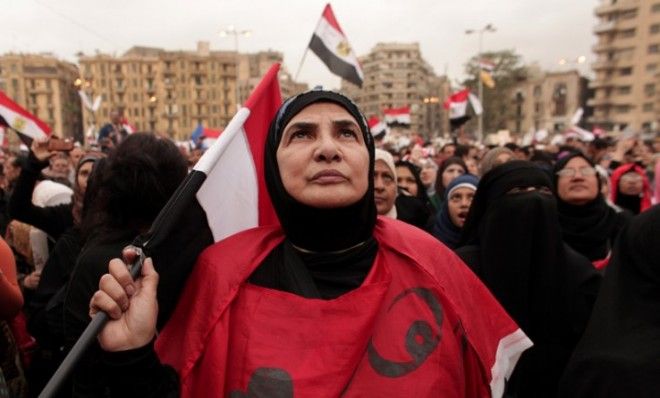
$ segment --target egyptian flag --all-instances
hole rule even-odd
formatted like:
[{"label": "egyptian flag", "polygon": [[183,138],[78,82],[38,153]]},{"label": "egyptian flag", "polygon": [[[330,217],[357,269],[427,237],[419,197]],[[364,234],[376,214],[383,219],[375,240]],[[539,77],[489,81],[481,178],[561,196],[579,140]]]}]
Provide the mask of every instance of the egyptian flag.
[{"label": "egyptian flag", "polygon": [[9,98],[4,92],[0,91],[0,126],[4,126],[9,127],[16,131],[23,142],[29,147],[33,139],[41,139],[48,138],[52,132],[48,125],[26,110]]},{"label": "egyptian flag", "polygon": [[373,115],[368,121],[368,126],[371,133],[375,140],[380,140],[384,138],[387,132],[387,125],[383,122],[377,117]]},{"label": "egyptian flag", "polygon": [[158,288],[159,312],[159,326],[163,325],[174,307],[188,275],[201,251],[210,245],[240,231],[258,226],[279,224],[267,192],[263,175],[264,149],[269,126],[282,102],[277,78],[279,63],[271,68],[243,106],[235,115],[223,132],[199,160],[159,214],[147,235],[136,240],[135,244],[143,249],[145,254],[154,258],[154,263],[161,276]]},{"label": "egyptian flag", "polygon": [[126,118],[123,118],[121,121],[121,125],[123,130],[125,130],[127,134],[132,134],[138,130],[131,124],[130,124]]},{"label": "egyptian flag", "polygon": [[327,4],[310,42],[309,47],[327,66],[331,72],[352,83],[361,88],[364,76],[356,56],[349,44],[346,36],[339,25],[329,4]]},{"label": "egyptian flag", "polygon": [[392,108],[384,110],[384,115],[386,124],[390,127],[410,127],[411,122],[410,107],[401,107],[399,108]]},{"label": "egyptian flag", "polygon": [[465,89],[452,94],[445,102],[443,107],[449,111],[450,124],[452,129],[458,128],[469,120],[470,118],[467,111],[469,102],[473,109],[474,113],[478,115],[482,113],[483,109],[481,103],[478,98],[471,93],[468,89]]}]

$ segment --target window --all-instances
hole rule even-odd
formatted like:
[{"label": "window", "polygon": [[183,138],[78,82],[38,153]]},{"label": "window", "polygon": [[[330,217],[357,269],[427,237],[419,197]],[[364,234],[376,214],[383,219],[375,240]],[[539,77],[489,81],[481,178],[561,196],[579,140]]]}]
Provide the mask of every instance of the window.
[{"label": "window", "polygon": [[620,105],[615,107],[615,111],[618,113],[623,114],[628,113],[630,108],[628,105]]},{"label": "window", "polygon": [[649,54],[653,54],[660,53],[660,44],[653,44],[648,46],[648,52]]},{"label": "window", "polygon": [[623,76],[627,76],[632,75],[633,68],[631,67],[626,67],[628,68],[624,68],[620,69],[620,75]]},{"label": "window", "polygon": [[645,84],[644,89],[644,93],[648,96],[650,97],[655,95],[655,84],[653,83],[648,83],[650,84]]},{"label": "window", "polygon": [[650,32],[650,34],[655,34],[660,33],[660,24],[655,24],[651,25],[649,30]]},{"label": "window", "polygon": [[617,94],[622,95],[630,94],[632,90],[632,87],[630,86],[621,86],[617,88]]},{"label": "window", "polygon": [[541,86],[539,85],[538,85],[534,87],[533,91],[533,95],[534,97],[538,97],[541,96],[542,92]]},{"label": "window", "polygon": [[618,35],[619,38],[630,38],[635,36],[635,29],[633,28],[631,29],[625,30],[620,32]]},{"label": "window", "polygon": [[653,103],[646,103],[644,104],[643,105],[643,111],[646,112],[652,112],[653,110]]},{"label": "window", "polygon": [[652,5],[651,10],[652,12],[657,13],[655,12],[660,12],[660,3],[656,3]]}]

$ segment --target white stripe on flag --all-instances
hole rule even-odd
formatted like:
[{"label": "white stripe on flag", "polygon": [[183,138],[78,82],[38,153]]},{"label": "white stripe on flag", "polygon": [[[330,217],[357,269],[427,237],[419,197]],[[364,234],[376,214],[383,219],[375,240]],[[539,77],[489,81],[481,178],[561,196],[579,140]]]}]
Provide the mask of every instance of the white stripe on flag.
[{"label": "white stripe on flag", "polygon": [[450,119],[456,119],[462,117],[466,115],[467,107],[467,101],[462,101],[464,102],[451,102],[450,105]]},{"label": "white stripe on flag", "polygon": [[524,333],[521,329],[517,330],[501,339],[498,344],[496,352],[495,362],[491,369],[491,380],[490,384],[491,392],[491,397],[495,398],[499,398],[503,396],[506,381],[511,375],[519,358],[524,351],[533,346],[532,342]]},{"label": "white stripe on flag", "polygon": [[472,107],[476,115],[480,115],[483,111],[483,108],[481,103],[478,97],[477,98],[474,94],[470,93],[469,96],[469,100]]},{"label": "white stripe on flag", "polygon": [[347,55],[343,55],[336,50],[341,46],[348,45],[347,38],[340,32],[330,25],[326,19],[322,17],[319,22],[317,27],[314,33],[332,53],[346,62],[355,66],[357,72],[361,79],[364,79],[363,73],[352,47]]},{"label": "white stripe on flag", "polygon": [[15,112],[7,107],[0,106],[0,115],[4,118],[8,125],[21,133],[34,139],[44,139],[49,137],[34,121]]},{"label": "white stripe on flag", "polygon": [[[243,125],[250,114],[250,110],[242,107],[218,139],[197,163],[193,169],[206,173],[207,177],[205,182],[197,193],[197,199],[206,213],[209,226],[216,242],[243,230],[258,226],[258,192],[257,173]],[[218,159],[216,164],[211,159]]]}]

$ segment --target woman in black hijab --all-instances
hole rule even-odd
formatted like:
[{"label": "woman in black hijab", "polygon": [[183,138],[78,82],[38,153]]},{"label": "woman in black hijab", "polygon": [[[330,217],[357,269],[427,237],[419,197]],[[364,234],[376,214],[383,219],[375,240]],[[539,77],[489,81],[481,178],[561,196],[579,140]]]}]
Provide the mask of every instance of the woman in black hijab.
[{"label": "woman in black hijab", "polygon": [[598,287],[600,277],[587,259],[573,251],[562,242],[555,201],[551,191],[552,185],[547,173],[531,162],[512,161],[494,168],[481,179],[465,223],[459,248],[456,252],[481,279],[534,343],[532,348],[522,355],[520,362],[507,386],[507,394],[518,397],[554,397],[558,381],[587,321]]},{"label": "woman in black hijab", "polygon": [[560,384],[559,397],[575,398],[600,397],[621,398],[634,397],[647,398],[660,397],[660,206],[656,205],[633,219],[621,233],[615,244],[610,262],[589,323],[568,365]]},{"label": "woman in black hijab", "polygon": [[396,166],[397,180],[399,194],[397,195],[395,203],[397,211],[397,218],[419,228],[430,232],[432,228],[434,208],[430,201],[425,188],[420,177],[420,168],[408,161],[399,161],[394,165]]},{"label": "woman in black hijab", "polygon": [[601,186],[594,163],[580,152],[575,152],[560,159],[555,165],[553,173],[559,218],[563,239],[572,248],[592,261],[602,260],[608,257],[616,236],[629,219],[626,213],[618,213],[607,204],[601,192]]},{"label": "woman in black hijab", "polygon": [[[285,101],[271,125],[266,146],[265,174],[268,191],[282,225],[249,229],[210,246],[200,256],[173,314],[155,343],[161,361],[177,369],[182,396],[253,396],[290,397],[297,396],[401,396],[432,397],[499,396],[517,358],[531,344],[483,286],[452,252],[427,234],[404,223],[384,217],[377,218],[374,197],[374,143],[363,116],[348,98],[333,92],[314,90]],[[161,383],[166,373],[153,352],[157,306],[153,293],[158,280],[150,259],[146,259],[142,279],[134,284],[121,261],[114,259],[90,305],[93,313],[104,309],[112,318],[98,338],[110,356],[125,360],[109,378],[122,381],[123,393],[147,396],[169,392],[147,387]],[[139,376],[141,385],[133,384]]]}]

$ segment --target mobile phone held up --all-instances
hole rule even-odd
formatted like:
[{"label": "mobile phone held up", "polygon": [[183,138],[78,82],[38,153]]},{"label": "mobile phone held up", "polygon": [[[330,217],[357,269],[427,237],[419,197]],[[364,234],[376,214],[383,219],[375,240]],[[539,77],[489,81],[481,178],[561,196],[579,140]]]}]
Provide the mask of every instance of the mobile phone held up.
[{"label": "mobile phone held up", "polygon": [[51,151],[71,151],[74,147],[74,142],[68,139],[63,139],[51,138],[48,142],[48,150]]}]

